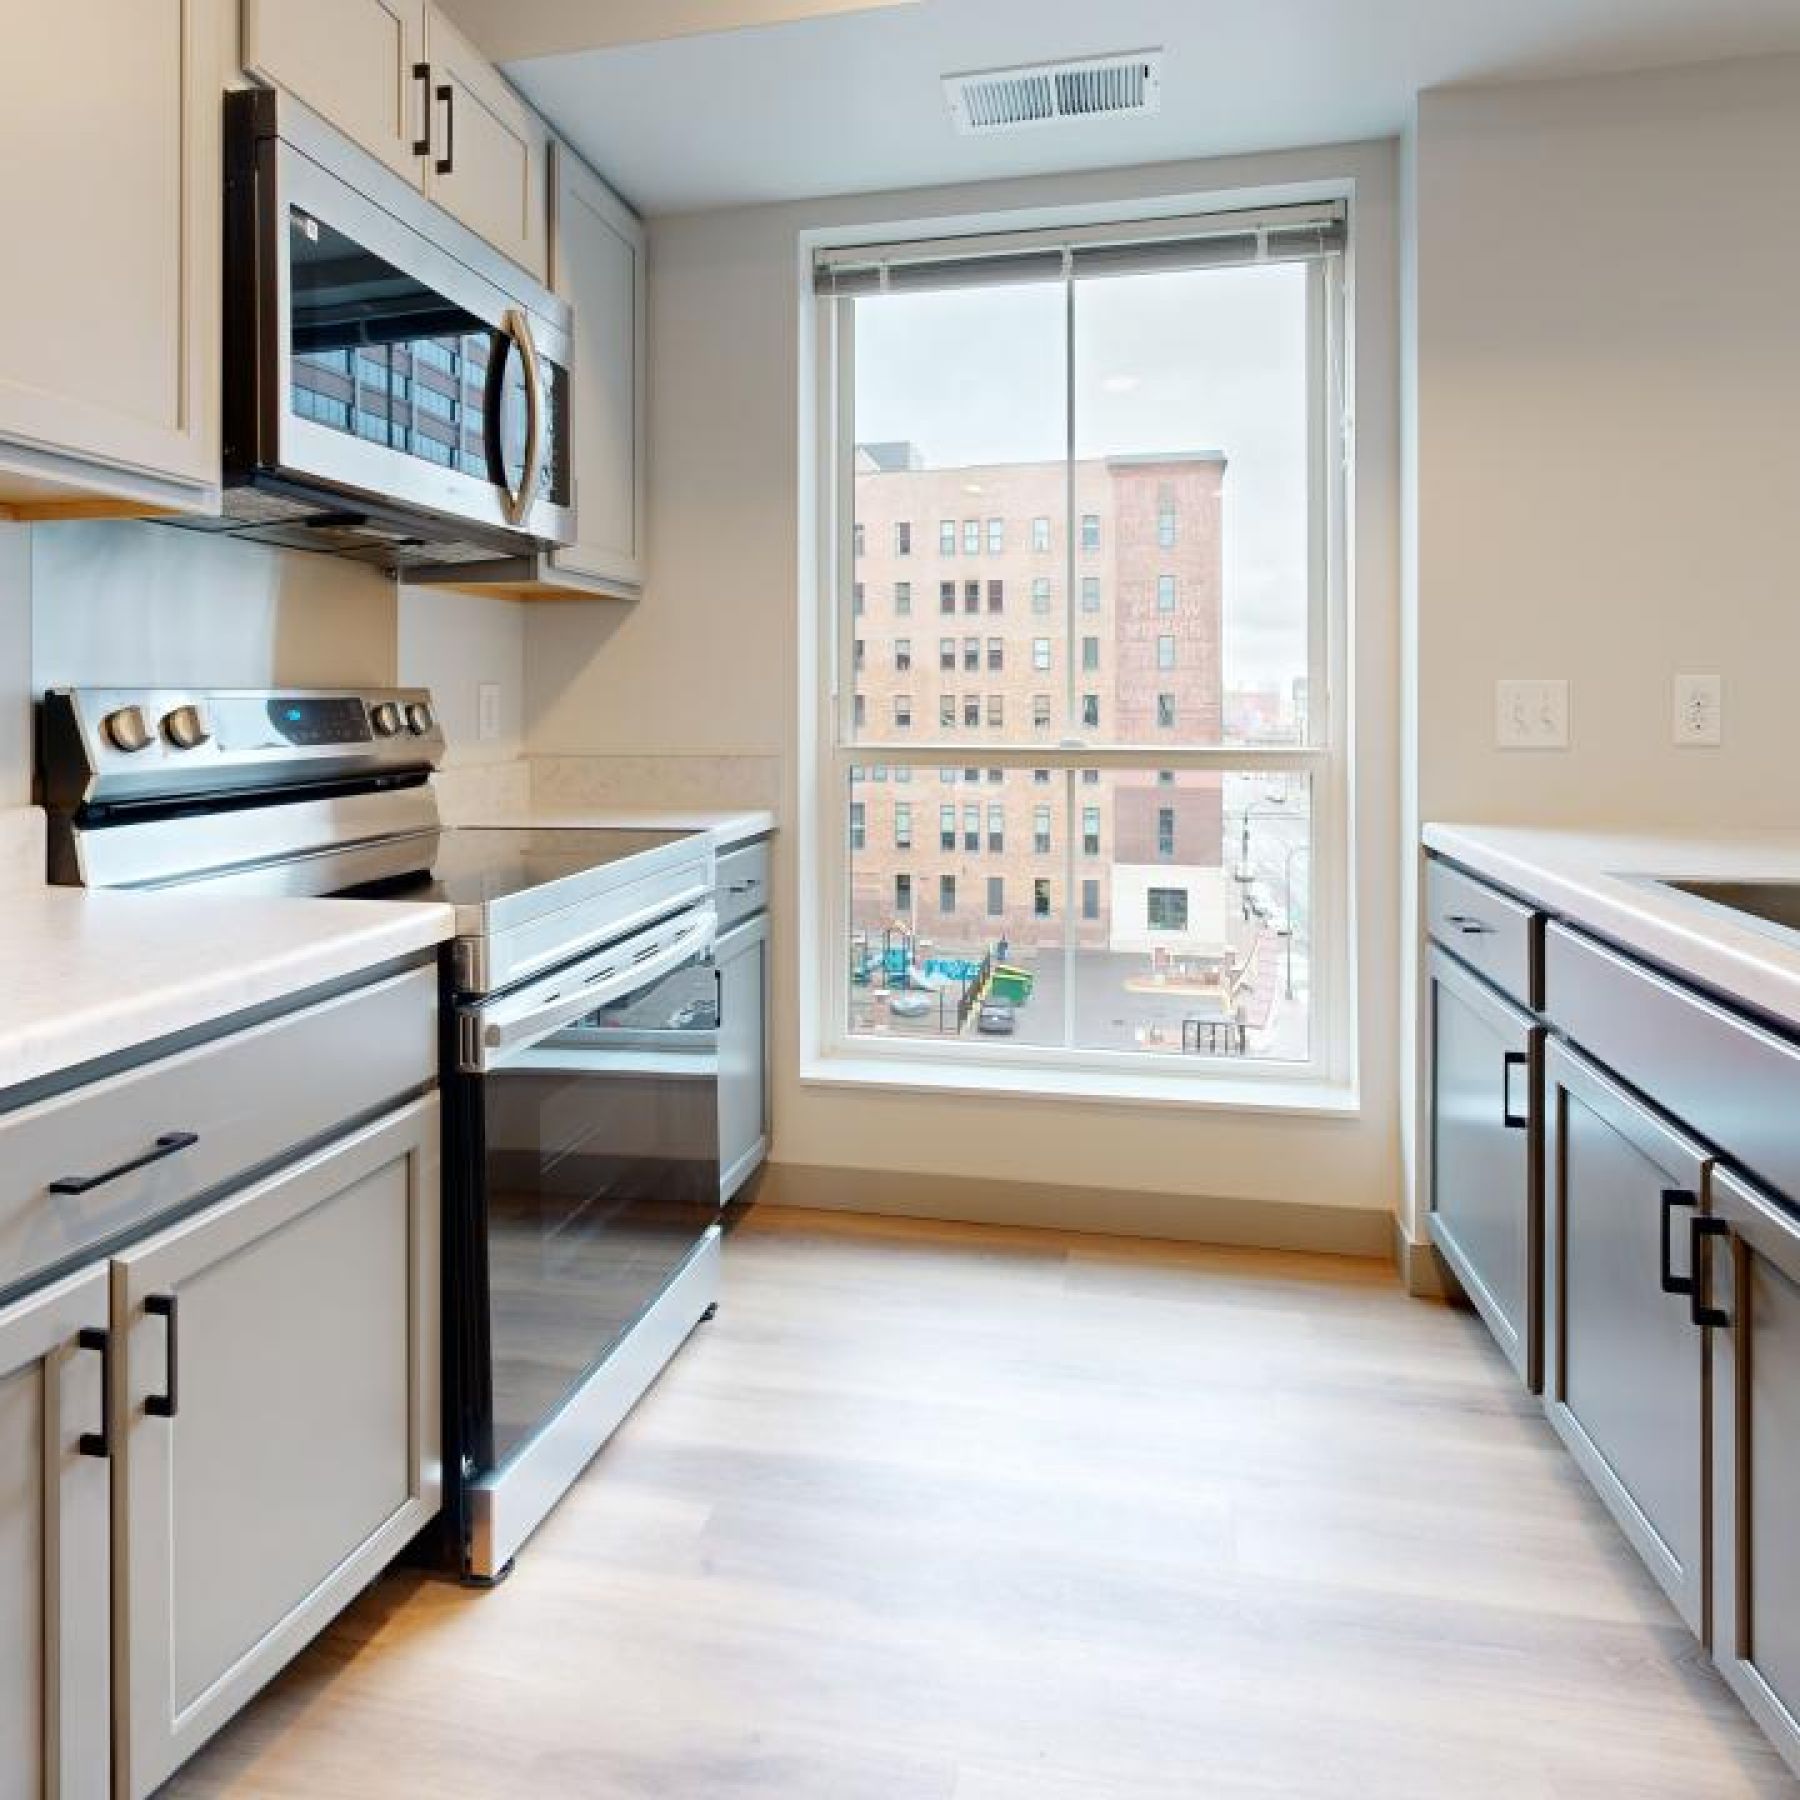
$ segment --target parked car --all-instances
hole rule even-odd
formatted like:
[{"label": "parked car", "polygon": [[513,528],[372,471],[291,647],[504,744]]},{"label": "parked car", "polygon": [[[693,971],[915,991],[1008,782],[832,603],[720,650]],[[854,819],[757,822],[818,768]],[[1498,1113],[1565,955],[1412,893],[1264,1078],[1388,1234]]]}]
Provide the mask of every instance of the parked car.
[{"label": "parked car", "polygon": [[977,1014],[977,1032],[988,1035],[1010,1035],[1015,1031],[1016,1015],[1013,1006],[1005,1002],[991,1000],[982,1003]]},{"label": "parked car", "polygon": [[889,1010],[892,1015],[904,1018],[923,1017],[933,1011],[937,1003],[935,997],[929,993],[909,990],[891,993],[888,1003]]}]

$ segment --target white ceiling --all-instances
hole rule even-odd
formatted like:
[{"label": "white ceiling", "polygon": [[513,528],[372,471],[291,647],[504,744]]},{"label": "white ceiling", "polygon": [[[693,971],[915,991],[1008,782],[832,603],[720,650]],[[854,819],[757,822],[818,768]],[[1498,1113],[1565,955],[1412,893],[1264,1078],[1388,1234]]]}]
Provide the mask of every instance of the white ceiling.
[{"label": "white ceiling", "polygon": [[[925,0],[909,5],[509,62],[507,71],[568,138],[643,211],[652,213],[1175,159],[1386,136],[1400,130],[1417,91],[1437,84],[1606,71],[1800,49],[1800,0],[1105,0]],[[958,137],[951,127],[938,84],[942,73],[1160,45],[1167,51],[1161,116],[1053,125],[987,140]],[[462,0],[471,13],[498,0]]]}]

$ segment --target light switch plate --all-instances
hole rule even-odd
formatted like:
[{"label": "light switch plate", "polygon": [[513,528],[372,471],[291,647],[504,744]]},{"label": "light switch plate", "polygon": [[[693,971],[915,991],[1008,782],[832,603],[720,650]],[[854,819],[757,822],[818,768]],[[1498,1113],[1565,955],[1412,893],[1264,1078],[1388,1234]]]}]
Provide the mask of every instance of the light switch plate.
[{"label": "light switch plate", "polygon": [[1569,683],[1562,679],[1503,679],[1496,682],[1496,744],[1502,749],[1559,750],[1569,748]]},{"label": "light switch plate", "polygon": [[1673,743],[1685,747],[1714,747],[1722,743],[1722,678],[1716,674],[1677,674],[1673,686]]},{"label": "light switch plate", "polygon": [[478,687],[478,736],[481,741],[493,741],[501,736],[501,688],[499,683],[480,683]]}]

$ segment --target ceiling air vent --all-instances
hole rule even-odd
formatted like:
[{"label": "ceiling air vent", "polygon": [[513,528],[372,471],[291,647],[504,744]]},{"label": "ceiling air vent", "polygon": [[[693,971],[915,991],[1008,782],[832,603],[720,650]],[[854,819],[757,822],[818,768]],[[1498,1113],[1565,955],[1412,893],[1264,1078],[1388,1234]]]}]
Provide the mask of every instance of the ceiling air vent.
[{"label": "ceiling air vent", "polygon": [[1149,50],[943,77],[945,92],[956,129],[966,135],[982,135],[1089,117],[1152,114],[1160,110],[1162,50]]}]

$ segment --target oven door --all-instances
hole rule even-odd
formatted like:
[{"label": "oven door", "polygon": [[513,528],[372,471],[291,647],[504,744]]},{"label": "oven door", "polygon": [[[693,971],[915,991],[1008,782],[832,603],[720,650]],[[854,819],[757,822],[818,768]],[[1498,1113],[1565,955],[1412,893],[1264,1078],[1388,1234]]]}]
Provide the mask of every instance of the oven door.
[{"label": "oven door", "polygon": [[503,1470],[558,1418],[681,1274],[718,1219],[718,975],[711,956],[715,915],[706,909],[665,922],[496,1001],[463,1009],[459,1022],[475,1164],[474,1250],[485,1271],[486,1381],[478,1384],[466,1442],[477,1475]]}]

